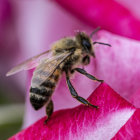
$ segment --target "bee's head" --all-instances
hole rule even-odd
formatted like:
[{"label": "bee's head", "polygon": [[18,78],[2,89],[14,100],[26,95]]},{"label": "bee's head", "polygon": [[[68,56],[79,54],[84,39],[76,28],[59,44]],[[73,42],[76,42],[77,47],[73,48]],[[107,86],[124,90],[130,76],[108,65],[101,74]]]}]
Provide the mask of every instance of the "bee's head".
[{"label": "bee's head", "polygon": [[94,54],[92,42],[89,36],[83,32],[78,32],[76,35],[76,40],[80,45],[81,46],[82,46],[83,53],[86,54],[96,57],[95,56]]}]

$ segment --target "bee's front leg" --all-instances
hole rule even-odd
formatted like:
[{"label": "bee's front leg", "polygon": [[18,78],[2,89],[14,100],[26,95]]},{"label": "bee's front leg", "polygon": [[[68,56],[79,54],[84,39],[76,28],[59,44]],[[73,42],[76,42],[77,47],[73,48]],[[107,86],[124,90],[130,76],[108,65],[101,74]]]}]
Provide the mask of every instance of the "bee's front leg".
[{"label": "bee's front leg", "polygon": [[66,72],[66,81],[69,89],[72,96],[73,97],[75,98],[82,103],[88,106],[95,107],[93,108],[98,108],[98,106],[96,106],[90,103],[89,101],[78,95],[76,91],[72,85],[69,78],[68,74]]},{"label": "bee's front leg", "polygon": [[87,55],[83,57],[82,62],[83,65],[88,65],[90,62],[90,57]]},{"label": "bee's front leg", "polygon": [[103,80],[100,80],[88,73],[83,69],[79,68],[75,68],[72,70],[73,72],[76,71],[84,75],[90,79],[93,80],[100,82],[103,82]]}]

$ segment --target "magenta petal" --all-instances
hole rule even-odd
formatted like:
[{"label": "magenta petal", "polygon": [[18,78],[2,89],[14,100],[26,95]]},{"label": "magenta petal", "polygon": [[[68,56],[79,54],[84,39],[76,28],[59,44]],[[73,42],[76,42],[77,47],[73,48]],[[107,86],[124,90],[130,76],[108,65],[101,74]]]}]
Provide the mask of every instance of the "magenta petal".
[{"label": "magenta petal", "polygon": [[86,24],[89,24],[93,26],[100,26],[105,29],[114,33],[135,39],[140,39],[139,33],[140,29],[140,20],[138,20],[135,16],[134,17],[130,11],[118,3],[114,0],[83,0],[81,1],[77,0],[73,1],[69,0],[54,0],[58,3],[63,7],[72,13],[79,18],[80,18],[86,22]]},{"label": "magenta petal", "polygon": [[134,113],[133,115],[128,121],[118,132],[112,140],[139,140],[140,138],[140,109],[137,109]]},{"label": "magenta petal", "polygon": [[[107,42],[113,46],[111,48],[99,45],[96,46],[95,51],[96,57],[95,62],[93,69],[95,72],[96,77],[105,81],[116,91],[123,97],[129,101],[131,95],[137,92],[140,86],[139,82],[140,80],[140,64],[139,66],[140,60],[140,42],[119,36],[109,33],[105,31],[100,31],[98,34],[98,41],[103,42]],[[137,97],[138,96],[133,96],[133,98]]]},{"label": "magenta petal", "polygon": [[99,106],[99,110],[94,108],[81,105],[72,109],[68,109],[55,112],[52,116],[52,118],[48,121],[47,126],[43,124],[46,117],[45,117],[38,121],[37,122],[26,129],[17,134],[8,140],[20,140],[24,139],[28,140],[35,139],[40,140],[38,139],[45,140],[43,139],[54,140],[59,139],[64,140],[62,139],[73,140],[80,140],[84,139],[84,140],[103,139],[111,139],[119,130],[131,117],[135,111],[136,109],[129,103],[125,100],[106,84],[104,83],[103,83],[94,91],[88,99],[90,102],[94,104]]}]

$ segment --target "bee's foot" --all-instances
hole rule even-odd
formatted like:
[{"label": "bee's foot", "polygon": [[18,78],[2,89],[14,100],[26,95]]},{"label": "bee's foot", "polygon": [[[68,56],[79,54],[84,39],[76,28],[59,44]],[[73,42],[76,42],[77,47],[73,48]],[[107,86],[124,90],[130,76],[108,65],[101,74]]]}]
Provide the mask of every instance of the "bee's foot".
[{"label": "bee's foot", "polygon": [[46,125],[49,119],[48,118],[44,121],[44,125]]},{"label": "bee's foot", "polygon": [[102,83],[105,81],[103,80],[97,80]]},{"label": "bee's foot", "polygon": [[99,108],[99,107],[90,103],[88,105],[97,109]]}]

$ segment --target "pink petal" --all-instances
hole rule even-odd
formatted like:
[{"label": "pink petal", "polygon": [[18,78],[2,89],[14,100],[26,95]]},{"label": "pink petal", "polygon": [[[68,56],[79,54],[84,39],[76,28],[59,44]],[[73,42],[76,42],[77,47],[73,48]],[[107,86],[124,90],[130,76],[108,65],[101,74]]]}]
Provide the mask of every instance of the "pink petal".
[{"label": "pink petal", "polygon": [[140,19],[140,7],[139,9],[140,1],[138,0],[129,1],[127,0],[115,0],[125,7],[127,7],[131,12],[131,13],[139,19]]},{"label": "pink petal", "polygon": [[67,10],[76,16],[81,19],[87,24],[94,26],[100,26],[105,29],[114,33],[135,39],[140,39],[139,33],[140,29],[140,20],[138,20],[135,16],[134,17],[130,11],[115,1],[113,0],[101,0],[103,1],[97,0],[83,0],[81,1],[77,0],[73,1],[69,0],[54,0]]},{"label": "pink petal", "polygon": [[95,138],[98,139],[111,139],[119,130],[131,117],[135,111],[136,109],[129,103],[125,100],[106,84],[104,83],[103,83],[94,91],[88,99],[92,103],[99,106],[99,109],[97,109],[81,105],[72,109],[68,109],[55,112],[52,116],[50,120],[48,121],[47,125],[44,125],[44,120],[47,118],[45,117],[38,121],[37,122],[26,129],[17,134],[8,140],[20,140],[24,139],[28,140],[33,139],[47,139],[51,140],[58,139],[64,140],[62,139],[73,140],[80,140],[82,139],[87,140],[91,140]]},{"label": "pink petal", "polygon": [[140,109],[137,109],[132,116],[127,122],[117,133],[112,139],[113,140],[126,140],[124,139],[131,140],[139,140],[140,138]]},{"label": "pink petal", "polygon": [[140,58],[140,42],[121,37],[107,32],[105,31],[101,31],[98,35],[98,41],[103,42],[107,42],[113,46],[111,48],[99,45],[97,45],[95,52],[96,56],[95,61],[95,63],[93,63],[93,68],[96,76],[101,79],[105,80],[114,90],[121,94],[121,96],[122,96],[128,100],[130,96],[136,92],[139,88],[140,74],[140,64],[139,66]]}]

